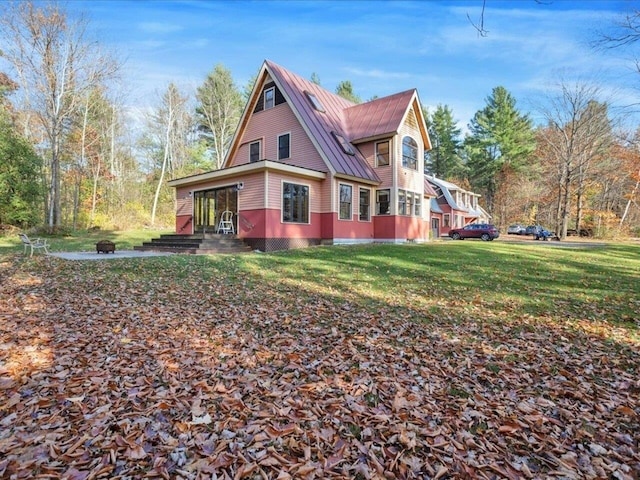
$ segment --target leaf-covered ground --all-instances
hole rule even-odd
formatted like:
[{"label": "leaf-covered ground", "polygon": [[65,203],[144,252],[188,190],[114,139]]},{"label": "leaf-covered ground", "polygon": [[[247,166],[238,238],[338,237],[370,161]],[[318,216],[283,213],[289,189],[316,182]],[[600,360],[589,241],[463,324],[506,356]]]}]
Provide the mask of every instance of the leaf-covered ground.
[{"label": "leaf-covered ground", "polygon": [[320,249],[291,254],[72,262],[46,257],[0,256],[0,478],[87,478],[380,479],[503,479],[637,479],[640,471],[640,384],[637,324],[628,312],[638,307],[637,262],[615,276],[623,287],[600,303],[590,294],[608,283],[604,270],[575,278],[584,285],[566,296],[548,282],[562,283],[562,269],[537,283],[518,278],[464,284],[461,279],[490,262],[511,262],[518,252],[510,250],[474,263],[468,246],[459,276],[445,274],[462,247],[439,246],[426,258],[429,247],[406,247],[411,254],[389,259],[388,251],[372,248]]}]

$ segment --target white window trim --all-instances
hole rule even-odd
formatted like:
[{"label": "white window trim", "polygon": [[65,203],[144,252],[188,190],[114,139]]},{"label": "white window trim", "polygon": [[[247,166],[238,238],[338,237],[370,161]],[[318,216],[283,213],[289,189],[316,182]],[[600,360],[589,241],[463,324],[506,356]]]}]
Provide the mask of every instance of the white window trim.
[{"label": "white window trim", "polygon": [[[353,221],[353,208],[354,188],[353,184],[343,182],[339,182],[338,185],[338,199],[337,197],[338,203],[337,207],[338,215],[338,220],[343,221]],[[341,197],[340,192],[342,186],[347,186],[351,188],[351,204],[350,215],[348,219],[340,217],[341,209]]]},{"label": "white window trim", "polygon": [[263,140],[259,139],[254,141],[249,142],[249,163],[251,163],[251,147],[252,145],[257,143],[259,152],[258,153],[258,160],[259,162],[262,155],[262,141]]},{"label": "white window trim", "polygon": [[[281,224],[286,225],[311,225],[312,210],[311,206],[312,198],[312,188],[311,184],[300,182],[296,180],[281,179],[280,200]],[[308,218],[308,222],[296,222],[284,221],[284,201],[283,197],[284,189],[284,183],[287,183],[304,186],[308,187],[309,195]]]},{"label": "white window trim", "polygon": [[[375,142],[374,145],[374,154],[375,166],[378,167],[382,168],[391,166],[392,162],[392,154],[393,148],[391,139],[387,139],[389,140],[380,140]],[[388,159],[388,163],[385,165],[379,165],[378,160],[378,148],[377,148],[379,143],[384,143],[384,142],[388,143],[389,150],[388,153],[389,158]]]},{"label": "white window trim", "polygon": [[[414,172],[420,172],[420,146],[419,144],[412,135],[405,135],[402,137],[401,148],[401,159],[400,163],[402,168],[409,171]],[[404,165],[404,138],[410,138],[416,145],[416,168],[409,167]]]},{"label": "white window trim", "polygon": [[[359,222],[370,223],[372,220],[372,206],[371,202],[372,198],[372,189],[363,187],[358,187],[358,220]],[[362,191],[367,191],[369,200],[368,205],[368,219],[363,221],[360,217],[360,195]]]},{"label": "white window trim", "polygon": [[[277,137],[276,149],[277,151],[276,157],[278,161],[292,158],[292,137],[291,132],[284,132],[286,133],[279,134]],[[287,157],[280,158],[280,141],[279,143],[280,138],[288,135],[289,137],[289,156]]]},{"label": "white window trim", "polygon": [[[382,188],[378,189],[375,189],[374,204],[374,216],[389,216],[393,215],[394,210],[393,199],[393,192],[391,188]],[[388,200],[389,208],[389,213],[378,213],[378,209],[379,199],[378,192],[382,192],[380,191],[385,191],[389,192],[389,202]]]},{"label": "white window trim", "polygon": [[[263,110],[267,110],[275,107],[275,100],[276,102],[275,95],[275,87],[276,86],[265,89],[263,99]],[[274,92],[273,93],[273,105],[269,107],[267,105],[267,92],[269,92],[270,91]]]}]

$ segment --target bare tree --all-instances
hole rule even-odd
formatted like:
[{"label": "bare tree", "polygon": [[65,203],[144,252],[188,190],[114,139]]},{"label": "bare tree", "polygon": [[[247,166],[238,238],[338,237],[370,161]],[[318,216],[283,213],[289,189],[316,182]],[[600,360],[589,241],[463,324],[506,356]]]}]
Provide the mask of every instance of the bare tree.
[{"label": "bare tree", "polygon": [[[56,4],[49,3],[40,8],[31,2],[19,2],[6,5],[0,17],[0,32],[6,46],[3,53],[16,72],[16,77],[22,88],[23,110],[33,113],[46,141],[49,174],[48,185],[47,226],[52,229],[61,225],[61,154],[65,136],[87,90],[110,78],[117,72],[119,65],[112,58],[102,54],[96,43],[89,42],[86,37],[87,22],[82,18],[71,22],[64,10]],[[30,125],[29,115],[23,125]],[[27,133],[33,133],[26,128]]]},{"label": "bare tree", "polygon": [[612,144],[612,129],[607,114],[606,105],[596,101],[601,94],[598,88],[582,83],[569,84],[562,82],[558,94],[550,98],[547,106],[542,109],[547,122],[547,128],[541,129],[539,138],[543,145],[547,156],[545,160],[556,168],[555,178],[557,194],[556,228],[561,238],[566,237],[572,209],[572,199],[577,198],[576,230],[580,229],[582,203],[588,176],[594,163],[606,155]]},{"label": "bare tree", "polygon": [[159,199],[166,175],[180,171],[184,166],[189,155],[189,147],[193,139],[194,124],[192,116],[188,113],[188,97],[182,94],[174,83],[170,83],[162,98],[161,104],[154,113],[150,119],[149,131],[151,144],[150,153],[158,163],[159,173],[157,184],[155,191],[151,215],[151,224],[155,225],[156,213]]},{"label": "bare tree", "polygon": [[242,96],[235,85],[230,71],[222,65],[218,64],[197,90],[196,96],[198,103],[196,110],[200,125],[200,129],[206,138],[214,157],[214,166],[217,170],[222,167],[228,149],[242,112]]}]

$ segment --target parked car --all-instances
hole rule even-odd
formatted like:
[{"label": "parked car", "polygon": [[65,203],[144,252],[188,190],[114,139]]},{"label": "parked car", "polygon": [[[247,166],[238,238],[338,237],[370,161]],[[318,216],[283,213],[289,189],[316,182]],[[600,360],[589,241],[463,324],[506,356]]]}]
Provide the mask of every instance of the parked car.
[{"label": "parked car", "polygon": [[555,239],[553,238],[557,239],[557,237],[555,233],[551,232],[543,227],[538,225],[536,228],[535,232],[533,234],[534,240],[542,240],[546,241],[550,238]]},{"label": "parked car", "polygon": [[462,228],[452,229],[450,230],[449,235],[453,240],[461,240],[467,238],[479,238],[484,241],[490,241],[499,237],[499,231],[493,224],[469,224]]},{"label": "parked car", "polygon": [[520,224],[513,224],[515,225],[510,225],[507,229],[507,234],[518,235],[524,235],[526,231],[526,227]]},{"label": "parked car", "polygon": [[524,235],[534,235],[535,233],[541,226],[537,225],[531,225],[526,227]]}]

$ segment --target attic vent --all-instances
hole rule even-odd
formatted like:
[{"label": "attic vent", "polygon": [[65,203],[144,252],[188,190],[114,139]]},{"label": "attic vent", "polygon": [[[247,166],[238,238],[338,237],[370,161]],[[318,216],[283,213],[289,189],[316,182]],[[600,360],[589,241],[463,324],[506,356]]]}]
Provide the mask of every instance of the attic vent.
[{"label": "attic vent", "polygon": [[355,155],[355,152],[352,147],[346,140],[343,136],[332,130],[332,134],[344,152],[349,155]]},{"label": "attic vent", "polygon": [[325,112],[325,110],[322,104],[318,98],[312,93],[308,91],[304,92],[310,102],[314,108],[316,110],[323,113]]}]

